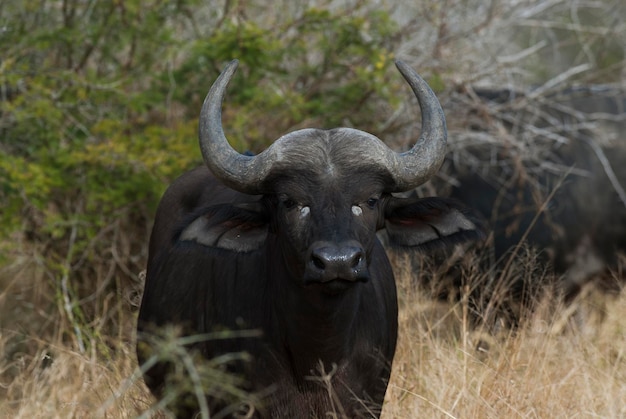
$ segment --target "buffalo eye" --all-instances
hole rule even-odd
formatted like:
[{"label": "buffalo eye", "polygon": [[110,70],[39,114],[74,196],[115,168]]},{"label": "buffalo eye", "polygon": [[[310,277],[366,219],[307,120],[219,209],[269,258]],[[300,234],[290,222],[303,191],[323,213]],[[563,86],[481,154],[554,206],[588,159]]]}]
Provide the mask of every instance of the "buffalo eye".
[{"label": "buffalo eye", "polygon": [[373,209],[376,205],[377,204],[379,199],[378,198],[372,197],[367,200],[366,203],[369,207]]},{"label": "buffalo eye", "polygon": [[290,198],[284,198],[281,202],[285,209],[289,210],[294,208],[295,206],[296,208],[297,203],[296,201]]}]

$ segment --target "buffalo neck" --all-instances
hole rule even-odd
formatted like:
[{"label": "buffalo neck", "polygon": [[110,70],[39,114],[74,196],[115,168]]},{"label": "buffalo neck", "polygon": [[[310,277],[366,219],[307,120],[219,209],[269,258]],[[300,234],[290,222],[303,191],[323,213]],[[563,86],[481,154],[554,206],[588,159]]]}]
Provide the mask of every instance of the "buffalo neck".
[{"label": "buffalo neck", "polygon": [[352,350],[357,333],[355,329],[358,324],[356,320],[359,312],[362,288],[368,285],[360,283],[338,295],[327,295],[317,290],[308,289],[300,285],[297,279],[289,276],[283,264],[274,264],[272,275],[276,280],[271,282],[277,286],[273,293],[272,310],[280,327],[276,339],[277,350],[286,351],[292,367],[300,378],[308,376],[319,367],[321,361],[325,370],[330,370],[333,364],[340,365]]}]

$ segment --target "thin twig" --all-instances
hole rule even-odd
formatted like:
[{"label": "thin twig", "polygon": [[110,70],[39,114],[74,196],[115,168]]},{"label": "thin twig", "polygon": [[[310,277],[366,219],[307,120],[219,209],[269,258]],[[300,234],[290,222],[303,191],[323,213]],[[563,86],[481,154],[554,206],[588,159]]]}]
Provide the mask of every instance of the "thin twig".
[{"label": "thin twig", "polygon": [[611,165],[604,152],[598,144],[591,138],[583,137],[582,140],[591,147],[601,164],[614,189],[617,193],[622,203],[626,208],[626,193],[621,185],[614,172]]}]

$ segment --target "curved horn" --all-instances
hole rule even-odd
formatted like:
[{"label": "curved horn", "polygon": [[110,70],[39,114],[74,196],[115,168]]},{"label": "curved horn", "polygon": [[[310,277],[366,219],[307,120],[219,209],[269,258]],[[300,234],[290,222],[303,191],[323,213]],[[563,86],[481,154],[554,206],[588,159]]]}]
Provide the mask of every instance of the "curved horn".
[{"label": "curved horn", "polygon": [[398,69],[413,91],[419,103],[421,111],[422,127],[421,134],[418,140],[411,149],[403,153],[396,153],[396,165],[391,169],[395,182],[395,191],[406,191],[422,184],[435,174],[442,163],[445,156],[447,136],[445,117],[438,99],[425,81],[408,65],[398,59],[395,63]]},{"label": "curved horn", "polygon": [[205,163],[215,176],[228,186],[245,193],[255,194],[260,193],[261,184],[271,164],[264,164],[267,159],[267,153],[262,153],[257,156],[249,156],[241,154],[232,148],[224,133],[221,118],[221,110],[226,88],[235,72],[238,66],[238,60],[233,60],[228,64],[214,83],[207,95],[203,104],[199,120],[199,141],[202,154]]},{"label": "curved horn", "polygon": [[[206,97],[201,111],[199,126],[199,136],[200,146],[205,163],[215,176],[234,189],[248,194],[257,194],[262,192],[262,185],[274,162],[280,153],[276,143],[257,156],[247,156],[239,153],[231,147],[223,131],[221,120],[221,109],[226,88],[237,68],[239,61],[233,60],[226,67],[215,82]],[[426,82],[408,65],[401,61],[396,61],[397,67],[413,91],[420,105],[422,121],[422,132],[416,144],[407,152],[397,153],[387,148],[385,162],[393,178],[393,184],[389,191],[403,191],[411,189],[425,182],[439,169],[445,155],[447,133],[444,115],[438,100]]]}]

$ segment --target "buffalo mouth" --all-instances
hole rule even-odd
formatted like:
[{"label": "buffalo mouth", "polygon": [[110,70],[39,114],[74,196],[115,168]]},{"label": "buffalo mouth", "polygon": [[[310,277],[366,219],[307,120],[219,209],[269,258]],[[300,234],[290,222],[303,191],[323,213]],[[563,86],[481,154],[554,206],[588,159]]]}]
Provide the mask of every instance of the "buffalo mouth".
[{"label": "buffalo mouth", "polygon": [[368,282],[368,278],[364,277],[355,280],[353,279],[335,278],[331,280],[322,281],[310,280],[304,283],[306,289],[320,292],[329,295],[337,295],[345,292],[349,290],[359,283],[364,283]]}]

